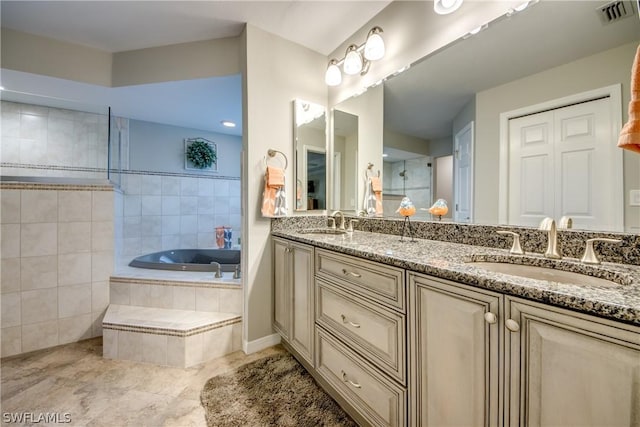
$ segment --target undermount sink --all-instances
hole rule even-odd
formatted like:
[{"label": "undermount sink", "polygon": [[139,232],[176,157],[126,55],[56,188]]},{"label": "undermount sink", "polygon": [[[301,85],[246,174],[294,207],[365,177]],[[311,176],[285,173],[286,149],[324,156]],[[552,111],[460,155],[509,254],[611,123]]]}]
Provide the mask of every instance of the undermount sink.
[{"label": "undermount sink", "polygon": [[304,234],[319,234],[338,235],[345,234],[346,230],[327,228],[318,228],[316,229],[311,229],[303,230],[299,231],[299,233]]},{"label": "undermount sink", "polygon": [[493,272],[539,280],[584,286],[616,287],[621,285],[613,281],[601,278],[570,271],[560,270],[553,268],[503,262],[481,261],[476,261],[473,265]]}]

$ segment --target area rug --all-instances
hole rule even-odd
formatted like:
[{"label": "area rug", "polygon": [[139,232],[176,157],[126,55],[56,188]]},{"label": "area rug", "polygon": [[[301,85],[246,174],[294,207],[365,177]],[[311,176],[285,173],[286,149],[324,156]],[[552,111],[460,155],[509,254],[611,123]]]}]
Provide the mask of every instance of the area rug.
[{"label": "area rug", "polygon": [[261,359],[243,366],[233,372],[214,377],[208,380],[201,394],[201,401],[206,413],[206,422],[209,427],[245,426],[314,426],[358,426],[355,422],[347,415],[329,395],[324,392],[305,369],[289,354],[280,354]]}]

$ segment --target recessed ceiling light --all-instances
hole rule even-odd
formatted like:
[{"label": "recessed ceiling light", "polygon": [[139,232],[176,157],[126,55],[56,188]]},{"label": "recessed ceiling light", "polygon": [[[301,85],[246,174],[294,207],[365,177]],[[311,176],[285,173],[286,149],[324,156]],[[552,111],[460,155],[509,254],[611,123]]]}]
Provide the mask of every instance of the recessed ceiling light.
[{"label": "recessed ceiling light", "polygon": [[232,128],[236,127],[236,124],[234,122],[226,120],[224,120],[220,122],[223,126]]}]

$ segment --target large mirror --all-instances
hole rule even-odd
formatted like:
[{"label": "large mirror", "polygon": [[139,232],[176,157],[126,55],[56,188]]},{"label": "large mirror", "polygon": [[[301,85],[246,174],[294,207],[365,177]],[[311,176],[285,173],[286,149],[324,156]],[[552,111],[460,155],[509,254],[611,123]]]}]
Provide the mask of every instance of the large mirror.
[{"label": "large mirror", "polygon": [[[574,228],[640,233],[640,207],[630,205],[630,192],[640,188],[640,155],[615,148],[605,152],[588,149],[555,150],[557,158],[541,156],[539,152],[521,150],[519,161],[524,170],[516,175],[514,164],[509,165],[510,132],[525,137],[518,144],[534,146],[555,133],[578,137],[590,131],[591,120],[553,121],[541,125],[535,113],[598,98],[608,98],[614,119],[605,127],[611,132],[596,138],[614,148],[621,123],[626,121],[631,66],[640,38],[638,13],[604,24],[594,1],[542,1],[517,14],[502,17],[490,23],[476,34],[465,37],[414,64],[401,74],[390,78],[374,90],[383,89],[384,131],[380,157],[372,162],[382,165],[386,216],[394,216],[400,196],[408,195],[421,208],[428,208],[436,199],[445,198],[449,206],[448,220],[488,224],[508,223],[522,225],[536,225],[542,216],[574,216]],[[604,214],[615,218],[589,222],[584,219],[600,206],[611,206]],[[586,193],[586,181],[598,177],[601,197]],[[559,172],[549,168],[549,163],[574,166]],[[509,198],[525,214],[516,215],[510,211]],[[339,110],[357,101],[349,99],[334,107]],[[356,197],[358,210],[364,193],[359,190]],[[594,176],[590,171],[606,169],[610,172]],[[574,118],[592,114],[570,111]],[[378,141],[367,139],[368,150]],[[426,218],[431,218],[425,210],[418,210]],[[527,195],[516,200],[514,193]],[[560,189],[567,195],[563,198],[558,196]],[[527,178],[518,184],[519,175]],[[367,118],[357,114],[361,123]],[[367,96],[372,89],[357,97]],[[520,116],[529,118],[517,122]]]},{"label": "large mirror", "polygon": [[326,146],[327,142],[326,131],[327,124],[325,107],[317,104],[302,100],[297,99],[293,101],[294,121],[294,139],[296,191],[295,196],[295,209],[299,211],[327,209],[327,154]]}]

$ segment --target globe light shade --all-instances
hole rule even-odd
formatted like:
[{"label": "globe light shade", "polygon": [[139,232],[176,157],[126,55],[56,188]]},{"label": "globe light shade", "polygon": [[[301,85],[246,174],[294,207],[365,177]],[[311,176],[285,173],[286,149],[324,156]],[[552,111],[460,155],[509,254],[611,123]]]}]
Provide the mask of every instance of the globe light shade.
[{"label": "globe light shade", "polygon": [[449,14],[457,10],[462,4],[464,0],[434,0],[434,11],[438,14],[442,15]]},{"label": "globe light shade", "polygon": [[325,83],[329,86],[337,86],[341,84],[342,78],[342,74],[335,60],[332,60],[329,65],[326,71],[325,78]]},{"label": "globe light shade", "polygon": [[363,67],[363,61],[362,57],[358,51],[356,45],[351,45],[347,48],[347,52],[344,61],[343,68],[345,73],[351,75],[359,74]]},{"label": "globe light shade", "polygon": [[385,47],[384,42],[378,30],[374,29],[370,34],[367,39],[364,49],[364,55],[365,59],[372,61],[379,60],[384,56],[385,52]]}]

